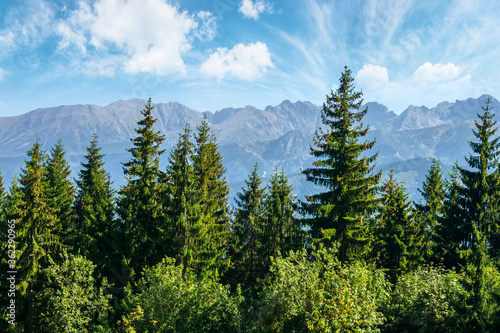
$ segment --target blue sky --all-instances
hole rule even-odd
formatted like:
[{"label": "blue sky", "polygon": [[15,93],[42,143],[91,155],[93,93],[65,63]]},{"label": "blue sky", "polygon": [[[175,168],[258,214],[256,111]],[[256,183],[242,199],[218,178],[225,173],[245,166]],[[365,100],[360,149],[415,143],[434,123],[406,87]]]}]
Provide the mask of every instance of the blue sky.
[{"label": "blue sky", "polygon": [[177,101],[199,111],[213,111],[228,107],[277,105],[284,100],[308,100],[321,106],[327,93],[334,89],[345,64],[351,69],[356,79],[356,87],[364,92],[364,101],[378,101],[399,114],[409,105],[424,105],[431,107],[442,101],[452,101],[488,94],[500,99],[500,4],[495,1],[404,1],[400,0],[332,1],[308,0],[287,1],[269,0],[201,0],[179,1],[155,0],[83,0],[79,1],[49,0],[14,0],[0,2],[0,116],[11,116],[38,108],[71,104],[89,104],[106,105],[120,99],[152,97],[153,102]]}]

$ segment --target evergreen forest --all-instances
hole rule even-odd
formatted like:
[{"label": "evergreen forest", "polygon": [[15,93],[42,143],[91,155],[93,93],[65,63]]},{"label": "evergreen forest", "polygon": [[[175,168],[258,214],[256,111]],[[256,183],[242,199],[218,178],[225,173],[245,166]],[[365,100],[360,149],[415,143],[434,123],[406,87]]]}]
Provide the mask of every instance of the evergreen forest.
[{"label": "evergreen forest", "polygon": [[[395,178],[392,171],[376,173],[377,143],[366,139],[370,124],[363,124],[362,93],[356,90],[351,70],[345,67],[336,90],[327,95],[321,111],[322,127],[316,132],[311,150],[315,162],[301,173],[323,191],[298,199],[285,172],[277,168],[268,181],[259,176],[259,165],[255,165],[231,206],[222,155],[206,117],[195,129],[186,124],[172,151],[161,150],[164,137],[156,128],[151,99],[145,104],[123,171],[127,184],[115,190],[103,160],[98,137],[91,139],[76,179],[72,178],[62,141],[47,149],[37,140],[26,153],[25,164],[7,189],[0,175],[1,332],[425,332],[500,332],[500,193],[499,138],[493,110],[488,100],[477,117],[465,168],[455,163],[452,174],[443,174],[439,160],[435,160],[420,188],[421,202],[411,202],[404,182]],[[168,159],[167,168],[160,168],[160,159]]]}]

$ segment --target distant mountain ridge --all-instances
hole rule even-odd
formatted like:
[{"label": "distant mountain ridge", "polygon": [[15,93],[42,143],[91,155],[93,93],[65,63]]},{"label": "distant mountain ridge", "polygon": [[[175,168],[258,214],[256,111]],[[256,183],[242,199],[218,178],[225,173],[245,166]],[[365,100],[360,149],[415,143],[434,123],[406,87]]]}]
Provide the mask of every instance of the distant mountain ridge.
[{"label": "distant mountain ridge", "polygon": [[[263,110],[250,106],[239,108],[228,108],[213,112],[199,112],[176,102],[154,103],[153,115],[158,119],[155,128],[165,135],[164,148],[168,151],[177,142],[179,134],[187,122],[194,130],[205,114],[210,121],[212,129],[217,137],[227,170],[227,177],[235,194],[255,163],[259,163],[262,174],[269,175],[276,166],[283,168],[294,180],[299,197],[313,190],[313,186],[304,182],[299,169],[309,167],[313,161],[309,153],[315,131],[321,126],[320,107],[308,102],[286,100],[276,106],[268,106]],[[131,144],[130,139],[136,136],[135,129],[146,101],[138,99],[116,101],[107,106],[85,105],[62,106],[35,110],[28,113],[12,117],[0,117],[0,164],[6,183],[21,170],[26,152],[38,137],[45,150],[51,148],[60,138],[64,145],[75,176],[93,134],[97,134],[106,157],[106,164],[116,188],[124,182],[121,164],[131,158],[126,150]],[[419,197],[416,188],[420,186],[432,158],[439,158],[447,167],[456,161],[463,163],[463,157],[469,153],[468,141],[472,138],[472,130],[476,114],[481,112],[487,98],[491,99],[493,111],[500,113],[500,102],[487,94],[475,99],[471,98],[453,103],[443,102],[432,108],[411,106],[398,115],[383,105],[375,102],[367,103],[368,112],[362,122],[370,127],[368,139],[377,138],[375,149],[379,151],[378,168],[387,169],[393,165],[400,178],[404,178],[414,198]],[[162,159],[162,168],[168,162],[167,152]],[[497,114],[495,120],[500,120]]]}]

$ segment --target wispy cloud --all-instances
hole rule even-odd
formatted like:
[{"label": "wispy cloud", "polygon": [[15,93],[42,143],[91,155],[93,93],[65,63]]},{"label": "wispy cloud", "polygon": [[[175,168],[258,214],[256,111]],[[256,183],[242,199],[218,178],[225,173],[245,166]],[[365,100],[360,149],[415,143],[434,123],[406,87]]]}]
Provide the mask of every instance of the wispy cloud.
[{"label": "wispy cloud", "polygon": [[53,33],[53,25],[55,13],[51,5],[43,0],[27,0],[20,5],[11,7],[5,18],[4,29],[0,31],[0,54],[5,54],[27,47],[33,48],[44,42],[45,38]]},{"label": "wispy cloud", "polygon": [[5,69],[1,68],[0,69],[0,81],[2,81],[7,73],[8,73]]}]

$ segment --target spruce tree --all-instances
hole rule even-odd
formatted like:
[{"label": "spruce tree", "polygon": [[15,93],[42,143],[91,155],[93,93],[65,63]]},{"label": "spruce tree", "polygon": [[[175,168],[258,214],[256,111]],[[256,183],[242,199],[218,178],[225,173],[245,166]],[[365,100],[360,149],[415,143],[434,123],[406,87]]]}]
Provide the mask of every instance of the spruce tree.
[{"label": "spruce tree", "polygon": [[265,255],[265,250],[262,244],[265,231],[264,202],[266,188],[262,186],[262,180],[258,174],[258,166],[256,163],[249,177],[245,182],[246,186],[237,195],[234,219],[231,225],[231,232],[229,252],[232,267],[228,274],[228,278],[234,285],[239,284],[249,288],[254,286],[265,275],[263,259]]},{"label": "spruce tree", "polygon": [[190,159],[193,153],[194,145],[191,141],[191,131],[188,124],[180,135],[177,144],[170,154],[169,161],[166,172],[166,189],[165,204],[168,220],[168,224],[166,228],[166,234],[168,238],[167,244],[168,248],[167,255],[176,259],[178,264],[183,264],[184,272],[188,268],[198,268],[200,261],[200,243],[205,244],[203,236],[206,236],[206,231],[200,218],[201,214],[200,207],[194,205],[195,179],[193,167]]},{"label": "spruce tree", "polygon": [[418,189],[424,200],[423,204],[417,204],[415,205],[419,215],[422,220],[424,228],[424,243],[426,244],[424,248],[426,252],[426,258],[434,262],[439,261],[434,252],[436,251],[436,231],[439,220],[442,216],[443,212],[443,205],[445,194],[445,186],[442,174],[440,161],[433,159],[433,163],[430,168],[422,185],[422,189]]},{"label": "spruce tree", "polygon": [[217,274],[219,269],[225,267],[228,261],[224,259],[225,255],[229,221],[228,204],[229,187],[225,178],[226,170],[222,162],[222,156],[219,151],[215,135],[211,132],[207,118],[205,116],[201,123],[197,128],[197,132],[195,135],[195,144],[192,157],[195,182],[194,204],[199,206],[200,220],[206,230],[207,236],[200,250],[203,263],[202,263],[204,271],[213,270]]},{"label": "spruce tree", "polygon": [[469,250],[467,262],[473,280],[471,304],[480,326],[484,328],[486,312],[486,299],[485,280],[487,257],[487,233],[489,225],[488,215],[494,215],[498,216],[498,212],[491,211],[491,207],[495,207],[495,203],[489,200],[495,197],[499,190],[498,157],[500,145],[500,138],[494,136],[497,130],[496,123],[493,119],[494,115],[490,106],[491,100],[487,99],[483,115],[477,114],[478,118],[475,122],[474,136],[478,139],[478,142],[469,141],[469,145],[475,155],[471,154],[465,159],[470,169],[461,167],[459,169],[462,186],[459,189],[458,203],[462,213],[463,221],[463,228],[466,237],[463,241],[463,246]]},{"label": "spruce tree", "polygon": [[163,135],[152,129],[156,121],[152,114],[153,108],[150,98],[141,113],[143,118],[138,121],[137,137],[132,139],[133,147],[127,150],[132,156],[131,160],[124,164],[123,170],[128,183],[120,189],[117,212],[121,220],[125,242],[121,249],[131,263],[131,268],[137,273],[141,271],[144,266],[150,266],[160,261],[164,254],[162,237],[164,233],[164,217],[161,197],[163,192],[162,182],[163,174],[159,169],[160,155],[165,151],[159,148],[164,139]]},{"label": "spruce tree", "polygon": [[16,221],[17,233],[17,248],[18,258],[17,262],[18,270],[22,273],[19,277],[20,283],[20,292],[23,297],[21,318],[26,318],[23,324],[26,332],[31,332],[39,310],[35,305],[33,296],[42,286],[37,283],[37,276],[42,269],[49,266],[49,257],[62,248],[60,241],[56,234],[57,230],[56,224],[57,218],[49,201],[47,185],[44,181],[46,177],[46,171],[44,165],[46,157],[38,140],[27,153],[29,159],[25,163],[25,167],[22,171],[20,178],[20,193],[16,193],[15,206],[9,214],[19,217]]},{"label": "spruce tree", "polygon": [[327,97],[321,112],[322,123],[327,127],[317,131],[314,138],[315,148],[311,147],[311,153],[316,159],[312,167],[303,171],[309,181],[326,188],[326,192],[316,194],[306,197],[307,201],[303,206],[304,213],[314,216],[308,221],[313,237],[321,240],[328,245],[332,242],[339,242],[339,259],[343,262],[362,256],[367,250],[370,236],[367,218],[375,210],[379,201],[376,197],[381,173],[373,174],[373,164],[379,154],[366,156],[367,150],[372,149],[376,141],[366,141],[360,142],[360,138],[366,136],[369,128],[363,126],[362,119],[369,109],[360,110],[362,102],[362,92],[356,92],[350,70],[346,67],[340,79],[340,85],[336,92]]},{"label": "spruce tree", "polygon": [[297,199],[293,194],[293,187],[288,183],[288,179],[283,169],[281,172],[275,171],[270,180],[270,184],[264,205],[265,229],[265,236],[267,241],[263,242],[264,247],[267,251],[265,260],[269,260],[269,256],[277,257],[279,251],[285,256],[291,250],[297,250],[301,248],[303,244],[303,233],[301,229],[299,220],[296,215],[296,211],[298,207]]},{"label": "spruce tree", "polygon": [[74,204],[74,214],[71,237],[71,244],[75,253],[79,253],[97,265],[97,271],[102,272],[105,267],[109,267],[112,263],[118,259],[113,257],[116,252],[113,240],[115,236],[114,231],[114,196],[109,175],[104,168],[103,154],[99,153],[101,149],[98,145],[97,137],[94,133],[92,140],[86,150],[85,161],[81,163],[82,168],[79,172],[76,182],[77,186],[77,193]]},{"label": "spruce tree", "polygon": [[60,139],[51,150],[46,165],[46,177],[48,201],[56,219],[56,233],[65,244],[68,236],[68,231],[71,227],[72,207],[75,191],[74,186],[70,179],[71,173],[71,169],[69,164],[65,157],[65,151]]},{"label": "spruce tree", "polygon": [[463,224],[463,212],[458,204],[460,187],[461,186],[459,172],[459,167],[456,162],[453,166],[453,170],[449,177],[445,183],[445,194],[442,208],[443,216],[438,219],[438,223],[436,227],[436,232],[434,256],[439,264],[443,264],[446,269],[459,268],[464,265],[463,254],[464,251],[463,242],[466,236],[465,230]]},{"label": "spruce tree", "polygon": [[394,174],[392,169],[388,179],[382,186],[383,192],[382,200],[383,201],[376,219],[377,220],[374,231],[375,240],[374,244],[374,251],[377,258],[378,265],[389,273],[390,278],[395,282],[397,278],[408,269],[417,267],[423,262],[422,243],[422,227],[416,223],[416,215],[414,211],[408,194],[405,187],[394,179]]}]

